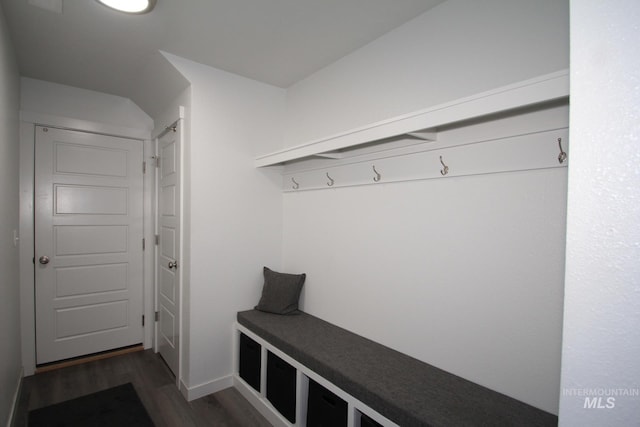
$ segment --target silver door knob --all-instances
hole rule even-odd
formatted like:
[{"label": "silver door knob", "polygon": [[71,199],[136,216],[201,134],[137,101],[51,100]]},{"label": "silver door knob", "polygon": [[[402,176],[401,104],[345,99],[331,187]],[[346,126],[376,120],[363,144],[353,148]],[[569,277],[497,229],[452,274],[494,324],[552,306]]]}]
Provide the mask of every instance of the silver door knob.
[{"label": "silver door knob", "polygon": [[168,268],[171,269],[177,268],[178,267],[177,262],[178,261],[170,261],[168,264]]},{"label": "silver door knob", "polygon": [[47,256],[44,255],[39,258],[39,263],[45,265],[49,263],[50,262],[50,258]]}]

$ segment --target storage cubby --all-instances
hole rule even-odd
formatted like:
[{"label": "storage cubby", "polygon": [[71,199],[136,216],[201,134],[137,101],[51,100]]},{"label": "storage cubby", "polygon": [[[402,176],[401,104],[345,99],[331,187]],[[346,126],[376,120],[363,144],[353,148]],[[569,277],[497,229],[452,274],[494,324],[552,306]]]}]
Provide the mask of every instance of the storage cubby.
[{"label": "storage cubby", "polygon": [[268,350],[267,361],[267,373],[266,396],[269,401],[287,420],[293,424],[296,422],[296,369],[285,361]]},{"label": "storage cubby", "polygon": [[307,404],[307,427],[347,427],[348,421],[348,405],[346,401],[313,380],[309,379],[308,397]]},{"label": "storage cubby", "polygon": [[261,345],[241,332],[240,337],[239,362],[239,375],[243,380],[257,391],[260,392],[261,374],[261,366],[262,362],[261,351],[262,353]]},{"label": "storage cubby", "polygon": [[[359,426],[362,427],[383,427],[382,424],[381,424],[377,422],[367,415],[358,411],[359,421]],[[356,426],[358,426],[357,422],[356,421]]]}]

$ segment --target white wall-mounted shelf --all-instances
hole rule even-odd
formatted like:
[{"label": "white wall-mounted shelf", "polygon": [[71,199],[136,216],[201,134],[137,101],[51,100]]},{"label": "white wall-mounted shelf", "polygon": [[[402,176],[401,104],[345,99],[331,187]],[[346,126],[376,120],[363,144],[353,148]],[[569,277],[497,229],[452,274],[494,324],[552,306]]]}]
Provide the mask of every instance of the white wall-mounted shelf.
[{"label": "white wall-mounted shelf", "polygon": [[388,119],[332,136],[257,157],[254,162],[256,167],[273,166],[316,156],[332,159],[340,158],[340,151],[377,141],[404,136],[420,140],[429,141],[437,139],[437,134],[434,129],[455,123],[551,102],[569,97],[569,70],[563,70],[506,86],[408,114]]}]

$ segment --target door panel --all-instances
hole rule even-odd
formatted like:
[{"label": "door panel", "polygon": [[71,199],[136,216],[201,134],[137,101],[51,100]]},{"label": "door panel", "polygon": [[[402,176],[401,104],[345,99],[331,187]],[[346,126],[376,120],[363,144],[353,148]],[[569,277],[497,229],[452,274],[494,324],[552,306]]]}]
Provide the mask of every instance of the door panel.
[{"label": "door panel", "polygon": [[54,190],[55,192],[55,214],[62,214],[117,215],[126,215],[128,211],[128,193],[126,188],[110,188],[106,187],[57,185]]},{"label": "door panel", "polygon": [[180,187],[179,177],[181,129],[179,123],[176,126],[165,133],[158,141],[159,165],[158,196],[158,223],[159,245],[157,253],[157,301],[159,317],[157,328],[158,350],[178,379],[179,357],[180,283],[179,264],[176,268],[174,263],[178,263],[180,256]]},{"label": "door panel", "polygon": [[126,150],[111,149],[106,147],[92,146],[72,144],[59,143],[54,147],[55,171],[57,173],[79,174],[90,176],[126,177],[128,166],[128,154]]},{"label": "door panel", "polygon": [[129,237],[129,226],[123,226],[106,225],[102,226],[93,225],[81,226],[65,226],[53,226],[55,255],[59,256],[72,255],[97,255],[120,254],[126,254],[128,249]]},{"label": "door panel", "polygon": [[68,267],[61,267],[56,269],[55,284],[56,298],[68,297],[94,294],[104,292],[109,292],[126,290],[128,281],[128,265],[123,263],[118,264],[96,265]]},{"label": "door panel", "polygon": [[128,300],[114,301],[101,304],[95,304],[76,307],[56,309],[56,338],[60,339],[76,337],[87,334],[91,334],[97,331],[103,332],[127,327],[128,323]]},{"label": "door panel", "polygon": [[[37,363],[41,364],[140,343],[143,339],[142,330],[142,237],[143,233],[142,154],[142,142],[134,140],[67,130],[36,127],[35,199],[36,299],[36,331]],[[48,263],[40,263],[40,257],[48,257]]]},{"label": "door panel", "polygon": [[175,217],[176,213],[176,195],[177,191],[174,185],[168,185],[163,187],[161,191],[160,197],[163,201],[163,203],[161,211],[161,215],[165,217]]}]

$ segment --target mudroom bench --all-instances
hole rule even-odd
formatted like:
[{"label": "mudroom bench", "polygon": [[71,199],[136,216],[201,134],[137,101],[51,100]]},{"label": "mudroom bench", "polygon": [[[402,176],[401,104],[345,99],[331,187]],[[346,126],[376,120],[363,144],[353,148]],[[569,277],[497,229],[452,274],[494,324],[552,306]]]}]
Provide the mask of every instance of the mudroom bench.
[{"label": "mudroom bench", "polygon": [[234,385],[275,425],[289,426],[324,425],[356,427],[370,426],[557,426],[556,416],[410,357],[303,312],[291,315],[277,315],[254,310],[237,313]]}]

